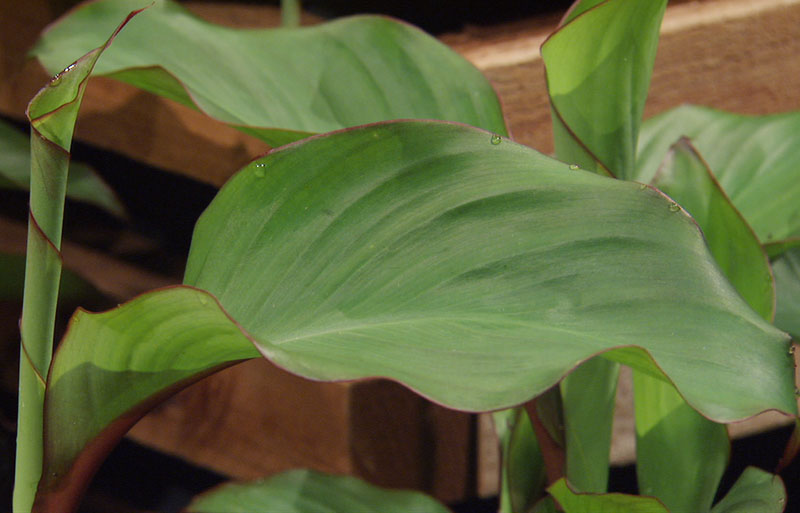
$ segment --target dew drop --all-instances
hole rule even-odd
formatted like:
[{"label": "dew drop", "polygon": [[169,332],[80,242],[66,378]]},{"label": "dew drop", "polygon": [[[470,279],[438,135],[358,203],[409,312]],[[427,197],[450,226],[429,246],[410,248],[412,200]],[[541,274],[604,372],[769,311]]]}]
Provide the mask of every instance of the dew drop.
[{"label": "dew drop", "polygon": [[570,170],[579,170],[580,168],[580,166],[576,164],[570,164],[569,167]]},{"label": "dew drop", "polygon": [[490,140],[491,144],[496,145],[500,144],[502,140],[502,138],[501,136],[497,134],[493,134]]},{"label": "dew drop", "polygon": [[262,163],[256,164],[256,168],[254,172],[255,176],[259,178],[262,178],[266,175],[265,170],[266,164]]},{"label": "dew drop", "polygon": [[796,349],[796,347],[793,343],[789,348],[789,355],[794,356]]},{"label": "dew drop", "polygon": [[50,86],[52,87],[56,87],[60,85],[62,81],[62,75],[60,72],[59,74],[52,78],[50,82]]},{"label": "dew drop", "polygon": [[670,212],[677,212],[680,210],[680,206],[677,203],[673,202],[671,204],[670,202],[669,208]]}]

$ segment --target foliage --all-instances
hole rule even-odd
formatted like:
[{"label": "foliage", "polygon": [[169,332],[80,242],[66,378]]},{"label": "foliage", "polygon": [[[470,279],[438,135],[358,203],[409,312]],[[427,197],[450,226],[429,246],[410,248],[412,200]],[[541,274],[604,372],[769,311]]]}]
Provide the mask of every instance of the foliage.
[{"label": "foliage", "polygon": [[[19,425],[32,439],[23,443],[16,511],[73,512],[90,477],[110,448],[148,408],[207,374],[259,355],[303,377],[325,381],[386,376],[447,407],[473,411],[497,410],[529,402],[530,424],[519,410],[497,414],[505,456],[504,511],[610,511],[733,512],[749,503],[777,509],[785,493],[775,477],[749,469],[721,503],[711,505],[729,449],[724,425],[771,408],[797,416],[790,337],[770,324],[775,298],[769,257],[775,259],[781,325],[796,334],[798,212],[792,166],[775,166],[763,156],[796,152],[794,118],[745,118],[693,108],[680,109],[641,125],[664,2],[580,2],[543,47],[559,161],[507,140],[497,98],[483,77],[459,57],[415,29],[384,18],[358,17],[307,28],[238,32],[201,22],[170,1],[160,1],[131,20],[112,45],[105,38],[139,2],[106,0],[86,4],[49,29],[34,52],[51,70],[90,50],[86,57],[64,69],[33,101],[29,110],[34,129],[29,273],[41,281],[26,286],[26,319],[39,327],[23,327],[23,387],[30,418]],[[83,89],[96,62],[96,70],[194,107],[274,144],[294,141],[247,165],[225,185],[196,225],[183,285],[152,291],[104,313],[76,312],[50,365],[53,308],[60,265],[58,252],[69,144]],[[443,509],[423,496],[380,491],[355,480],[297,471],[249,485],[234,485],[197,500],[190,511],[231,511],[235,502],[249,509],[291,507],[300,513],[322,502],[333,511]],[[606,493],[608,442],[618,364],[635,369],[639,478],[645,498]],[[566,444],[566,477],[552,480],[553,453],[534,439],[539,423]],[[780,190],[779,208],[762,209],[758,202]],[[705,140],[711,149],[756,146],[759,151],[706,152]],[[58,185],[59,194],[48,194],[42,178]],[[194,57],[201,46],[207,60],[196,67]],[[551,482],[544,499],[544,462]]]}]

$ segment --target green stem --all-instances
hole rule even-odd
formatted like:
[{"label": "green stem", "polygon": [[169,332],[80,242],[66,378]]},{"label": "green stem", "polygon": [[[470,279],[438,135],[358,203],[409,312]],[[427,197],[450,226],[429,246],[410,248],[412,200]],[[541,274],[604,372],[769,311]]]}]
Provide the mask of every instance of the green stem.
[{"label": "green stem", "polygon": [[30,210],[21,332],[19,400],[17,447],[13,509],[15,513],[27,513],[31,511],[42,469],[43,455],[43,406],[46,376],[52,356],[55,317],[61,270],[60,246],[69,156],[66,151],[45,139],[34,129],[31,136],[31,165]]},{"label": "green stem", "polygon": [[301,8],[300,0],[281,0],[281,23],[283,27],[296,27],[300,26]]}]

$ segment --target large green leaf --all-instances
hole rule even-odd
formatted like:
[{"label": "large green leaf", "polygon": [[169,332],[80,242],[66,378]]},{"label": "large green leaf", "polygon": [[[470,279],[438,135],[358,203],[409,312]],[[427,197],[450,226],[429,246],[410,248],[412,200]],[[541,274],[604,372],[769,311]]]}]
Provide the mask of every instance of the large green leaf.
[{"label": "large green leaf", "polygon": [[[10,125],[0,120],[0,187],[15,189],[28,190],[30,185],[31,152],[30,147],[30,138],[20,132]],[[125,209],[109,187],[89,166],[71,161],[67,181],[67,197],[97,206],[117,216],[121,217],[125,215]]]},{"label": "large green leaf", "polygon": [[597,2],[580,2],[575,12],[581,13],[556,31],[542,46],[542,54],[546,68],[547,85],[552,107],[556,152],[559,158],[599,172],[606,172],[628,180],[633,173],[637,136],[652,72],[661,21],[667,1],[611,0],[583,10]]},{"label": "large green leaf", "polygon": [[714,172],[722,188],[756,233],[763,244],[780,246],[784,243],[789,243],[781,252],[793,244],[800,244],[800,145],[800,112],[763,116],[744,116],[696,106],[683,106],[667,112],[647,121],[643,126],[639,146],[639,155],[635,179],[647,183],[652,179],[669,147],[682,136],[687,136]]},{"label": "large green leaf", "polygon": [[579,493],[570,488],[563,478],[549,487],[548,492],[557,500],[564,513],[671,513],[668,509],[655,498],[635,496],[618,493],[603,494],[589,493]]},{"label": "large green leaf", "polygon": [[255,355],[249,340],[270,360],[299,375],[324,381],[379,376],[389,377],[449,407],[479,411],[518,405],[551,387],[578,363],[600,352],[657,376],[667,375],[692,406],[718,421],[740,419],[770,408],[795,413],[796,407],[788,337],[758,317],[720,274],[694,222],[657,191],[579,171],[522,146],[467,126],[436,122],[392,122],[315,137],[270,153],[238,173],[221,191],[196,226],[185,281],[214,295],[183,286],[152,293],[105,314],[81,314],[74,320],[56,356],[48,382],[47,414],[48,480],[41,499],[55,511],[78,474],[88,472],[104,449],[158,393],[163,393],[219,366]]},{"label": "large green leaf", "polygon": [[[496,145],[488,133],[457,125],[428,122],[396,122],[333,134],[281,149],[250,165],[227,184],[197,223],[186,272],[186,283],[210,291],[258,342],[261,352],[294,372],[318,379],[350,379],[378,375],[395,378],[428,396],[458,409],[487,410],[522,403],[552,385],[579,361],[616,346],[644,346],[690,402],[713,419],[726,420],[750,416],[770,404],[790,413],[795,410],[787,338],[754,313],[721,275],[692,219],[653,189],[573,170],[532,150],[507,141]],[[644,359],[637,365],[653,372]],[[718,383],[730,383],[723,393]]]},{"label": "large green leaf", "polygon": [[[156,0],[155,4],[136,18],[98,64],[96,73],[108,75],[201,110],[219,120],[238,126],[276,146],[316,133],[383,120],[406,118],[441,119],[466,123],[499,133],[506,132],[498,100],[488,81],[472,65],[444,45],[414,27],[387,18],[365,16],[342,19],[312,27],[259,30],[237,30],[204,22],[170,0]],[[50,27],[32,51],[49,70],[57,69],[100,43],[130,10],[151,4],[150,0],[104,0],[86,3]]]},{"label": "large green leaf", "polygon": [[198,497],[187,508],[187,513],[258,513],[262,512],[303,513],[448,513],[448,509],[429,497],[417,492],[386,490],[375,487],[354,477],[326,475],[306,470],[296,470],[273,476],[269,478],[248,483],[233,483],[224,485]]},{"label": "large green leaf", "polygon": [[772,264],[776,283],[777,308],[774,321],[776,326],[790,333],[796,341],[800,341],[800,249],[792,249]]},{"label": "large green leaf", "polygon": [[712,508],[711,513],[749,513],[753,512],[764,513],[783,513],[786,503],[786,491],[780,477],[754,467],[747,467],[743,473],[726,496]]}]

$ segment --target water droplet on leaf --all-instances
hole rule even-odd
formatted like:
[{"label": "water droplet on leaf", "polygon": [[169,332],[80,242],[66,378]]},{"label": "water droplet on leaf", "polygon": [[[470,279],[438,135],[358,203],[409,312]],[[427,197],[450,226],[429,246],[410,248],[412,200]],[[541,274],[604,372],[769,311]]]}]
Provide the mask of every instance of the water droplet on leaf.
[{"label": "water droplet on leaf", "polygon": [[56,87],[60,85],[62,81],[62,76],[60,72],[59,74],[52,78],[50,82],[50,86],[52,87]]},{"label": "water droplet on leaf", "polygon": [[254,172],[255,176],[259,178],[263,178],[265,175],[265,170],[266,164],[262,163],[258,163],[260,164],[256,164],[256,168]]},{"label": "water droplet on leaf", "polygon": [[677,212],[680,210],[680,206],[677,203],[673,202],[669,204],[669,210],[672,212]]},{"label": "water droplet on leaf", "polygon": [[580,168],[580,166],[576,164],[570,164],[569,167],[570,170],[579,170]]},{"label": "water droplet on leaf", "polygon": [[501,136],[497,134],[493,134],[490,140],[491,144],[496,145],[500,144],[502,140],[502,138]]}]

